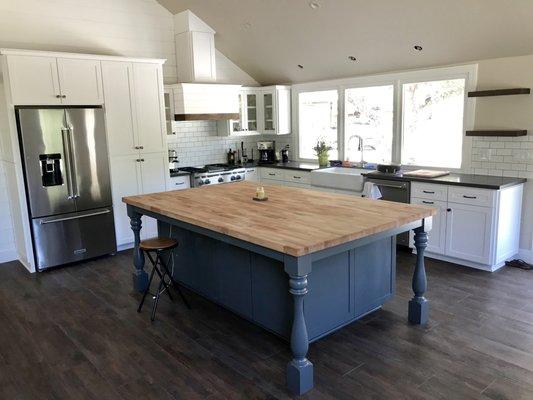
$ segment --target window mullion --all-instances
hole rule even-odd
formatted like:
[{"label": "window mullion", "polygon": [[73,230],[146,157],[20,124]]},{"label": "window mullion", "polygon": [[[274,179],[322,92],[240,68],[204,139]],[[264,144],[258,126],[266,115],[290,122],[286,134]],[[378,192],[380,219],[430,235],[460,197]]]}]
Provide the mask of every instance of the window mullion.
[{"label": "window mullion", "polygon": [[401,164],[402,142],[402,133],[403,111],[402,96],[403,98],[402,86],[402,82],[398,79],[394,84],[394,95],[393,116],[394,120],[393,127],[393,137],[392,152],[391,159],[393,164]]},{"label": "window mullion", "polygon": [[339,160],[346,160],[345,153],[344,143],[345,131],[345,103],[344,105],[345,98],[345,92],[343,86],[338,89],[338,111],[337,132],[338,150]]}]

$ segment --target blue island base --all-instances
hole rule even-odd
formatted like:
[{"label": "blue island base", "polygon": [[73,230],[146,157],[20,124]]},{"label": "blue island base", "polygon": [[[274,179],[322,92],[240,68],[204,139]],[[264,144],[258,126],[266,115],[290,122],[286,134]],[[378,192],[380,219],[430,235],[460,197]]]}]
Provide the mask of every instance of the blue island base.
[{"label": "blue island base", "polygon": [[[167,223],[159,220],[159,235],[176,238],[180,245],[174,252],[174,278],[186,287],[236,313],[246,319],[290,341],[294,317],[297,312],[294,308],[298,289],[291,291],[290,277],[287,271],[287,256],[256,246],[249,249]],[[303,302],[304,323],[307,330],[308,344],[356,320],[380,307],[395,293],[395,234],[387,237],[330,254],[323,252],[321,256],[310,259],[310,271],[306,272],[307,283],[300,297]],[[294,366],[288,365],[288,373],[305,388],[307,380],[312,382],[312,364],[305,358],[304,365]]]}]

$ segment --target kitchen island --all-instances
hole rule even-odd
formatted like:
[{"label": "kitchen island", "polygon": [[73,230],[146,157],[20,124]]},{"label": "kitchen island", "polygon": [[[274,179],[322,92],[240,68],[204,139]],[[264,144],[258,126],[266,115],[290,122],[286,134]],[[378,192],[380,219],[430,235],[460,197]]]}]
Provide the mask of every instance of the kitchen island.
[{"label": "kitchen island", "polygon": [[414,229],[417,258],[413,278],[414,297],[409,303],[409,322],[422,325],[428,318],[428,303],[425,298],[426,280],[423,257],[434,209],[428,207],[369,200],[351,196],[273,185],[264,187],[269,198],[266,202],[253,201],[256,184],[246,182],[127,197],[123,199],[127,206],[135,238],[133,283],[136,290],[143,291],[149,279],[144,268],[144,257],[139,247],[142,215],[157,218],[159,235],[176,237],[181,243],[175,254],[174,278],[194,291],[227,308],[256,324],[290,341],[293,357],[287,367],[287,386],[292,393],[302,394],[313,388],[313,364],[306,357],[309,344],[377,309],[395,293],[395,240],[397,233]]}]

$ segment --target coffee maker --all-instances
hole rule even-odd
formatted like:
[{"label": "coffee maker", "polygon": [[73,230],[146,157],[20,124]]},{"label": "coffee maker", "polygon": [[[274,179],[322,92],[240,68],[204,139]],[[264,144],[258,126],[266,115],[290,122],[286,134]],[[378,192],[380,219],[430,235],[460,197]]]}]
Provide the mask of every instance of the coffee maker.
[{"label": "coffee maker", "polygon": [[259,152],[259,159],[258,164],[272,164],[276,162],[275,145],[275,141],[263,141],[257,143],[257,147]]}]

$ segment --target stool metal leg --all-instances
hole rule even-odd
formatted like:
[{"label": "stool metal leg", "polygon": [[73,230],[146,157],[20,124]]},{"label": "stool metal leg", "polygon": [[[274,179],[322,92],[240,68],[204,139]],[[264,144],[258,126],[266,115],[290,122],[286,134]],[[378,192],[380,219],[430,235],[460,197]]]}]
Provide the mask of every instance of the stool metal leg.
[{"label": "stool metal leg", "polygon": [[146,297],[149,292],[150,287],[152,282],[155,271],[155,268],[153,268],[146,288],[144,291],[141,301],[138,307],[137,312],[139,312],[140,313],[144,303]]},{"label": "stool metal leg", "polygon": [[155,260],[153,259],[151,254],[148,252],[146,252],[157,273],[159,277],[163,282],[164,287],[171,301],[173,301],[173,298],[170,292],[170,289],[166,282],[164,278],[166,273],[159,270],[158,265],[163,265],[162,260],[159,255],[159,252],[156,252],[156,256]]},{"label": "stool metal leg", "polygon": [[192,309],[191,308],[189,304],[181,290],[178,283],[175,281],[167,266],[171,261],[173,266],[174,266],[173,250],[171,250],[169,256],[169,262],[165,263],[164,263],[162,257],[161,260],[161,264],[164,269],[166,274],[169,276],[171,284],[177,291],[181,298],[184,303],[188,309]]},{"label": "stool metal leg", "polygon": [[163,285],[163,280],[161,280],[158,286],[158,287],[152,308],[151,319],[151,321],[154,321],[155,319],[156,310],[157,308],[161,292],[161,289]]}]

